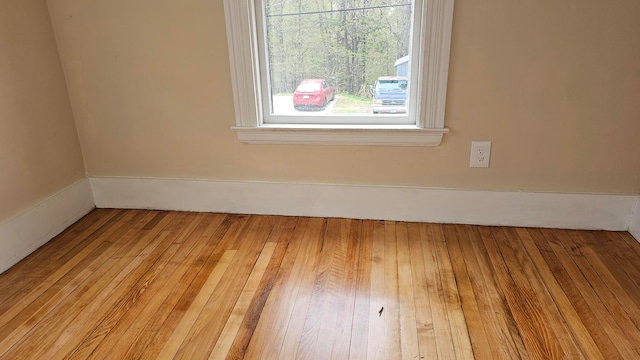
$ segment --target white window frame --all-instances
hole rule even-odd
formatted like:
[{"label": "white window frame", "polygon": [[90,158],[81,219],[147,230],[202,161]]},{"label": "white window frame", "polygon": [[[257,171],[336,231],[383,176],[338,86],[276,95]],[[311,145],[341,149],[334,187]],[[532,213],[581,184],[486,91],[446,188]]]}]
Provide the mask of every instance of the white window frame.
[{"label": "white window frame", "polygon": [[419,55],[419,63],[415,67],[420,73],[418,77],[420,81],[416,88],[418,101],[415,105],[415,124],[399,125],[272,124],[263,124],[262,94],[256,25],[255,0],[224,0],[224,6],[236,121],[236,126],[232,128],[240,141],[252,144],[305,144],[328,145],[372,145],[395,146],[437,146],[441,143],[443,135],[450,131],[444,125],[450,47],[454,0],[425,0],[422,8],[421,33],[425,43]]}]

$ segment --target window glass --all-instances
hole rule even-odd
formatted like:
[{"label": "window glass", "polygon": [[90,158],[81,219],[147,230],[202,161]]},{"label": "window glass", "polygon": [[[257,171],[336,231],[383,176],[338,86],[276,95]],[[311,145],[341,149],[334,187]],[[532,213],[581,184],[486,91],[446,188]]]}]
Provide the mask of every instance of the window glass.
[{"label": "window glass", "polygon": [[392,0],[263,0],[257,2],[258,19],[263,22],[258,28],[258,36],[265,40],[259,42],[261,60],[264,123],[416,123],[415,118],[410,118],[413,86],[417,81],[413,80],[411,69],[413,32],[414,24],[414,1]]}]

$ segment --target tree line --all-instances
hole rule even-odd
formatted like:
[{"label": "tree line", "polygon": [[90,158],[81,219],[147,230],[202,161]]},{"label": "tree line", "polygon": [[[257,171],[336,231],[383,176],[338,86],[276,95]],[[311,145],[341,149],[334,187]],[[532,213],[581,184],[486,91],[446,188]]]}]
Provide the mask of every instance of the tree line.
[{"label": "tree line", "polygon": [[395,74],[394,65],[397,59],[408,55],[410,43],[410,32],[412,4],[406,0],[264,0],[265,25],[271,88],[274,94],[293,92],[300,81],[306,78],[323,78],[335,84],[337,91],[356,95],[363,94],[367,85],[372,84],[378,76],[391,75]]}]

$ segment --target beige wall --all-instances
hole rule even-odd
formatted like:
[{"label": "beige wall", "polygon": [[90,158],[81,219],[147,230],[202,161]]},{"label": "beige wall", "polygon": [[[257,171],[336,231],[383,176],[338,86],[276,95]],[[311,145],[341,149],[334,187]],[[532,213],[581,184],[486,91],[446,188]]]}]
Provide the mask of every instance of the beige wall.
[{"label": "beige wall", "polygon": [[[112,176],[280,181],[289,182],[401,185],[474,189],[622,193],[640,194],[640,1],[625,0],[514,1],[510,0],[456,1],[446,122],[451,131],[439,148],[417,148],[310,146],[263,146],[240,144],[230,129],[234,120],[222,0],[159,1],[155,0],[55,0],[50,5],[89,175]],[[491,168],[469,169],[470,140],[493,140]]]},{"label": "beige wall", "polygon": [[61,65],[45,0],[2,0],[0,4],[0,223],[84,177],[84,167]]}]

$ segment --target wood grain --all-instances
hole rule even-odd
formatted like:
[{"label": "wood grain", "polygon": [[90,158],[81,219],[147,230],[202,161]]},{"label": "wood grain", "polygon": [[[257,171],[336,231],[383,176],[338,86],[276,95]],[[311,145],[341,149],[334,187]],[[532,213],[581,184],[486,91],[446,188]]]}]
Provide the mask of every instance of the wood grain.
[{"label": "wood grain", "polygon": [[308,242],[298,241],[303,238],[308,229],[312,227],[317,230],[318,220],[311,223],[308,218],[303,218],[298,221],[276,277],[275,283],[270,295],[266,300],[263,312],[258,321],[253,335],[247,347],[246,354],[246,359],[265,357],[271,359],[277,358],[284,338],[291,312],[295,303],[298,287],[300,272],[303,268],[299,257],[303,256],[306,247],[312,244]]},{"label": "wood grain", "polygon": [[96,209],[0,277],[0,359],[465,359],[640,359],[640,244],[626,232],[586,231],[449,225],[367,220]]},{"label": "wood grain", "polygon": [[437,358],[437,352],[434,322],[434,317],[431,312],[431,301],[436,299],[430,299],[429,289],[425,267],[425,261],[423,256],[422,243],[419,224],[413,223],[408,224],[407,234],[408,238],[408,253],[410,261],[410,266],[412,278],[414,308],[415,314],[415,325],[417,333],[418,349],[420,356],[426,358]]},{"label": "wood grain", "polygon": [[544,282],[546,287],[565,319],[568,326],[571,327],[571,333],[575,338],[586,358],[591,359],[605,359],[603,353],[599,350],[590,333],[577,311],[554,276],[552,271],[544,260],[540,252],[536,246],[529,232],[524,229],[517,229],[517,234],[527,252]]},{"label": "wood grain", "polygon": [[460,294],[457,287],[455,274],[451,263],[451,254],[448,252],[445,238],[441,227],[432,227],[432,231],[434,235],[436,256],[437,260],[437,271],[441,278],[443,293],[447,311],[456,359],[468,359],[473,357],[473,351],[466,321],[460,298]]},{"label": "wood grain", "polygon": [[244,358],[249,344],[253,336],[259,320],[263,314],[263,310],[277,280],[278,270],[283,268],[283,261],[290,248],[289,246],[298,224],[298,218],[287,218],[283,217],[278,219],[273,231],[271,233],[268,241],[275,241],[277,245],[271,258],[271,260],[259,285],[244,318],[240,328],[228,353],[227,358],[234,359],[240,359]]},{"label": "wood grain", "polygon": [[[423,311],[430,311],[433,319],[433,328],[436,344],[438,358],[447,359],[454,359],[456,355],[454,344],[453,336],[450,325],[442,279],[439,269],[438,260],[436,253],[436,243],[434,231],[438,226],[431,224],[422,224],[420,227],[420,236],[422,248],[422,254],[425,264],[426,279],[430,302],[430,308]],[[421,354],[421,356],[425,356],[429,354]]]},{"label": "wood grain", "polygon": [[368,346],[369,320],[371,296],[371,276],[373,228],[373,221],[363,221],[361,225],[360,240],[360,249],[357,260],[356,273],[356,285],[351,332],[349,354],[351,358],[358,359],[366,358]]},{"label": "wood grain", "polygon": [[571,291],[575,287],[577,293],[575,293],[576,303],[584,302],[593,312],[598,324],[604,331],[615,347],[615,351],[607,354],[613,358],[619,355],[622,358],[635,358],[640,355],[636,350],[628,337],[624,334],[624,330],[618,323],[611,311],[618,312],[619,308],[610,308],[608,304],[602,301],[599,289],[594,288],[567,252],[562,244],[562,240],[555,235],[553,230],[545,229],[539,229],[543,236],[538,239],[538,246],[545,249],[545,254],[551,263],[563,269],[563,271],[554,271],[566,292]]},{"label": "wood grain", "polygon": [[461,303],[464,308],[474,354],[479,358],[492,358],[492,353],[491,348],[481,315],[483,313],[487,313],[486,309],[481,309],[481,297],[476,298],[476,292],[480,294],[483,290],[483,286],[476,282],[473,287],[471,282],[473,267],[473,259],[469,257],[465,258],[462,249],[461,243],[470,243],[464,237],[466,233],[462,227],[450,225],[445,225],[443,228],[449,251],[452,266],[456,276],[457,287]]}]

